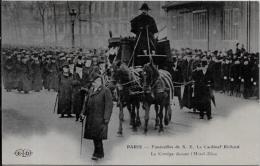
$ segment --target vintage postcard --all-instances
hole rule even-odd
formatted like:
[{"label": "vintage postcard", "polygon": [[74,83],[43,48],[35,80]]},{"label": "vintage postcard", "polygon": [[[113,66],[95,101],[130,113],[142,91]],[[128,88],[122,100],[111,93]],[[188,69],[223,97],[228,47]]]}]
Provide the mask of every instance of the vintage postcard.
[{"label": "vintage postcard", "polygon": [[1,30],[2,126],[2,165],[9,165],[260,165],[260,116],[259,93],[259,1],[34,1],[13,1],[3,0],[1,4]]}]

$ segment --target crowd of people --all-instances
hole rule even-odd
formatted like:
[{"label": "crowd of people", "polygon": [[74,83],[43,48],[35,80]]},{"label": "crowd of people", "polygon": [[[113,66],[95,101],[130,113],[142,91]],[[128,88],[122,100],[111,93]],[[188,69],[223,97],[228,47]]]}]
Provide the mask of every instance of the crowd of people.
[{"label": "crowd of people", "polygon": [[[15,90],[21,93],[28,93],[31,91],[39,92],[44,89],[47,91],[54,91],[58,92],[57,99],[57,113],[61,118],[70,117],[75,113],[76,121],[80,121],[81,117],[87,117],[89,122],[92,122],[92,116],[97,118],[98,124],[90,123],[85,126],[86,132],[84,136],[85,138],[94,140],[95,148],[94,159],[101,158],[104,156],[102,140],[107,138],[107,127],[112,111],[112,93],[104,85],[108,77],[111,73],[110,65],[114,62],[115,53],[118,53],[118,49],[112,48],[110,50],[92,49],[85,51],[81,49],[65,49],[33,47],[6,47],[2,49],[2,64],[4,89],[8,92]],[[179,50],[173,49],[164,69],[171,73],[174,85],[174,92],[179,100],[179,104],[181,108],[186,107],[195,111],[200,111],[200,118],[203,119],[205,112],[208,119],[211,119],[211,100],[215,105],[215,100],[213,90],[232,96],[248,98],[253,97],[259,98],[259,53],[249,53],[237,43],[236,51],[229,50],[224,52],[220,51],[204,51],[197,49],[192,49],[188,48]],[[95,112],[90,112],[86,111],[85,106],[99,111]],[[100,107],[102,102],[107,106]],[[85,96],[94,95],[90,98]],[[98,131],[96,126],[99,126]],[[184,91],[182,94],[182,87]]]},{"label": "crowd of people", "polygon": [[[245,50],[243,46],[238,43],[237,42],[235,51],[230,50],[222,52],[223,51],[203,51],[199,49],[189,49],[189,48],[178,50],[172,49],[172,55],[169,59],[167,64],[164,69],[170,72],[175,86],[174,93],[178,98],[180,107],[186,107],[194,111],[199,110],[201,114],[199,115],[203,119],[204,113],[206,113],[209,120],[211,117],[211,106],[210,108],[211,101],[216,105],[213,90],[230,96],[241,97],[246,99],[253,98],[259,99],[259,53],[250,53]],[[181,86],[184,86],[184,90],[183,95],[181,92]]]},{"label": "crowd of people", "polygon": [[51,48],[40,48],[32,47],[28,48],[8,47],[2,49],[3,61],[3,79],[4,87],[8,93],[14,90],[16,90],[21,93],[28,93],[31,91],[40,92],[43,88],[47,91],[58,91],[55,103],[54,110],[57,104],[57,113],[62,118],[68,117],[69,118],[73,117],[72,114],[76,114],[76,121],[82,122],[85,118],[85,128],[83,136],[87,139],[93,140],[94,146],[95,147],[92,159],[96,160],[104,157],[104,153],[102,140],[107,139],[108,125],[112,112],[113,104],[111,91],[107,88],[104,85],[107,73],[105,73],[107,66],[105,65],[107,61],[104,50],[90,49],[83,53],[82,49],[72,50]]}]

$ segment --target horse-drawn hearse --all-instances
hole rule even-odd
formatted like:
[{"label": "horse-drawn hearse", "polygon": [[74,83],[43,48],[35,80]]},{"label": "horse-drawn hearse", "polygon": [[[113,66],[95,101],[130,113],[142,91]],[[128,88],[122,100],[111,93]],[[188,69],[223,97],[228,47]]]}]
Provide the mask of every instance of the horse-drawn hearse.
[{"label": "horse-drawn hearse", "polygon": [[137,50],[138,44],[142,45],[146,43],[140,43],[139,38],[127,37],[112,37],[111,33],[108,41],[109,53],[109,61],[112,65],[112,72],[113,70],[112,80],[114,80],[116,86],[115,90],[117,95],[117,101],[120,112],[119,115],[119,127],[118,134],[123,135],[123,128],[122,124],[124,120],[124,115],[123,108],[126,106],[130,114],[130,124],[135,132],[141,124],[139,113],[140,104],[145,111],[145,119],[144,132],[147,133],[148,129],[149,114],[151,105],[154,104],[154,108],[156,113],[155,128],[159,127],[159,132],[163,131],[163,117],[164,119],[164,124],[168,125],[171,118],[171,114],[172,112],[171,107],[173,96],[173,85],[171,75],[168,71],[164,70],[165,65],[170,57],[170,45],[169,40],[165,39],[159,40],[155,40],[152,42],[147,42],[149,50]]}]

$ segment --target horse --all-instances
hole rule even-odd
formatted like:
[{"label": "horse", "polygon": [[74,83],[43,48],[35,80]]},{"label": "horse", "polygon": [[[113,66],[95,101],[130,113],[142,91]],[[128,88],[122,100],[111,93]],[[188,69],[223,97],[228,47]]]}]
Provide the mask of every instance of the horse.
[{"label": "horse", "polygon": [[138,76],[133,72],[124,63],[118,62],[115,66],[113,70],[113,76],[112,76],[116,83],[116,93],[118,96],[118,105],[120,110],[119,115],[119,124],[118,135],[121,136],[123,135],[123,129],[122,124],[124,120],[124,116],[123,107],[127,107],[128,110],[130,115],[130,124],[133,128],[134,131],[137,131],[137,127],[141,126],[141,122],[139,114],[139,112],[141,97],[140,93],[139,93],[142,89],[140,85]]},{"label": "horse", "polygon": [[164,119],[164,125],[168,125],[171,120],[171,115],[172,111],[170,105],[171,107],[171,99],[173,99],[173,85],[170,73],[164,70],[158,70],[152,62],[145,64],[143,68],[142,78],[143,86],[143,104],[145,111],[145,124],[144,133],[146,134],[148,130],[147,128],[149,119],[150,105],[155,104],[156,119],[155,120],[155,128],[156,130],[159,124],[159,133],[163,131],[163,110],[165,110]]}]

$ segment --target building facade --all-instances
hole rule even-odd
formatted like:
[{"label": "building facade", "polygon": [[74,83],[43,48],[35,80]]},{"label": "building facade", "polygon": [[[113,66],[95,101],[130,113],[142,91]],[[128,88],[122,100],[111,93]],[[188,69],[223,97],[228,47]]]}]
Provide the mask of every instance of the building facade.
[{"label": "building facade", "polygon": [[[75,34],[75,43],[76,47],[85,47],[90,48],[105,47],[108,45],[109,31],[112,31],[113,36],[131,36],[130,29],[130,20],[139,14],[139,9],[143,2],[141,1],[56,1],[52,2],[24,1],[2,1],[2,26],[3,44],[43,45],[54,46],[54,45],[71,47],[72,31],[71,18],[69,14],[71,9],[76,9],[77,13],[77,17],[74,28]],[[165,2],[155,1],[147,1],[148,5],[152,9],[150,13],[155,19],[159,30],[166,25],[166,14],[162,7]]]},{"label": "building facade", "polygon": [[255,1],[225,1],[220,2],[214,1],[210,2],[202,1],[198,2],[194,1],[193,2],[189,1],[190,2],[181,1],[183,2],[169,2],[163,7],[167,14],[167,35],[170,40],[171,47],[177,49],[189,47],[190,48],[197,48],[205,50],[221,50],[234,49],[236,43],[244,44],[246,49],[252,52],[259,52],[259,2]]}]

